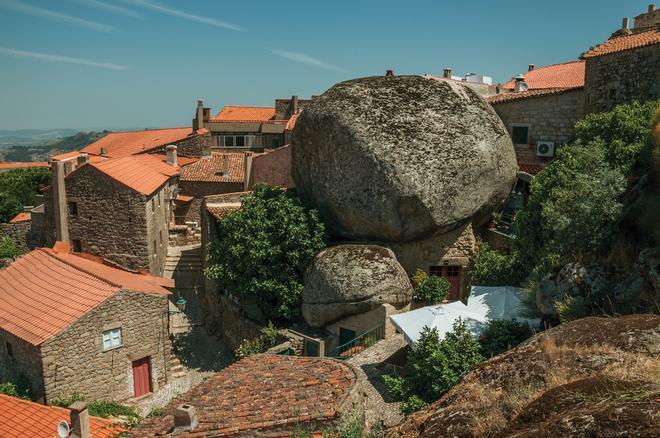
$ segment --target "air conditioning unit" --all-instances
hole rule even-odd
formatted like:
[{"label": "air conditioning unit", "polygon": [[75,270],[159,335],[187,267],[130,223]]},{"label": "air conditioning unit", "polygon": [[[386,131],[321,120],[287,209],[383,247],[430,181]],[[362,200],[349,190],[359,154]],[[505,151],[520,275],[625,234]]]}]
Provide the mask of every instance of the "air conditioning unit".
[{"label": "air conditioning unit", "polygon": [[537,156],[542,157],[553,157],[555,148],[554,142],[544,141],[540,141],[537,143],[536,152]]}]

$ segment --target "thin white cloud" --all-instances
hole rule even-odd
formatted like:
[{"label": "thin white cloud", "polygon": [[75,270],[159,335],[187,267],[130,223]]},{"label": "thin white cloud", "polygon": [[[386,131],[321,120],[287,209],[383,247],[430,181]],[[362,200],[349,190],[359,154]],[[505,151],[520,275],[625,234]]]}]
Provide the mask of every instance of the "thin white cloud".
[{"label": "thin white cloud", "polygon": [[114,70],[124,70],[128,67],[107,62],[102,62],[53,54],[47,54],[0,47],[0,54],[16,57],[37,59],[50,62],[75,64]]},{"label": "thin white cloud", "polygon": [[142,18],[140,14],[133,10],[112,4],[107,3],[99,0],[71,0],[75,2],[93,7],[97,9],[104,10],[113,13],[133,18]]},{"label": "thin white cloud", "polygon": [[300,53],[277,49],[270,49],[271,52],[279,56],[289,60],[312,66],[318,67],[335,71],[340,72],[347,72],[347,70],[343,68],[330,64],[316,58]]},{"label": "thin white cloud", "polygon": [[71,16],[50,10],[37,7],[13,0],[0,0],[0,7],[17,11],[33,16],[82,27],[98,31],[108,32],[116,29],[111,26],[83,19]]},{"label": "thin white cloud", "polygon": [[128,2],[137,6],[152,10],[168,15],[189,20],[236,31],[243,31],[244,29],[239,26],[212,18],[196,15],[172,8],[161,5],[150,1],[140,0],[123,0],[124,2]]}]

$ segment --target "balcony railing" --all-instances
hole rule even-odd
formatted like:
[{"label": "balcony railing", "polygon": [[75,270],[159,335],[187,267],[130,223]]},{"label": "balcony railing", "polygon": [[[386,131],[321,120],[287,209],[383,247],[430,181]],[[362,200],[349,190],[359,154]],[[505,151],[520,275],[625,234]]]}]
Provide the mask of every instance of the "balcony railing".
[{"label": "balcony railing", "polygon": [[385,333],[385,328],[384,324],[381,324],[363,333],[352,340],[341,345],[332,350],[327,356],[343,360],[347,359],[360,352],[365,350],[375,344],[379,340],[384,339]]}]

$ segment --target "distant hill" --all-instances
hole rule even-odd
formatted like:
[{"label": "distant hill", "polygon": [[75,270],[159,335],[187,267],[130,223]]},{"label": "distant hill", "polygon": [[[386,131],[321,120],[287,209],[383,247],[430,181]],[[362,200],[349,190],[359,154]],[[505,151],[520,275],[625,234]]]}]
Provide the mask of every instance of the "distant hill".
[{"label": "distant hill", "polygon": [[[107,130],[102,131],[80,132],[61,138],[52,138],[45,141],[40,144],[32,146],[28,146],[20,144],[16,144],[7,148],[3,153],[2,161],[46,161],[49,156],[82,149],[86,146],[95,142],[111,132]],[[28,132],[34,130],[24,130]]]},{"label": "distant hill", "polygon": [[4,146],[27,145],[36,146],[55,139],[61,139],[75,134],[80,130],[70,129],[53,129],[49,130],[37,129],[23,129],[19,130],[0,130],[0,146]]}]

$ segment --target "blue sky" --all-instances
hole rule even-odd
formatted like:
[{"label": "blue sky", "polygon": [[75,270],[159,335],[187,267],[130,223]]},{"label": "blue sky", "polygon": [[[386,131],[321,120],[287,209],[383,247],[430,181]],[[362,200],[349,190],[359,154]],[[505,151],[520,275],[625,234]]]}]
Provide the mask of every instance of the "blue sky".
[{"label": "blue sky", "polygon": [[502,82],[525,70],[530,62],[538,66],[576,59],[582,51],[605,39],[620,26],[622,16],[633,16],[646,11],[648,1],[625,0],[484,1],[404,1],[340,0],[324,1],[124,0],[0,0],[0,129],[51,128],[134,128],[190,125],[198,97],[215,113],[224,104],[271,105],[276,97],[318,95],[336,82],[356,77],[382,74],[390,67],[398,74],[442,73],[443,67],[451,67],[455,75],[476,72]]}]

